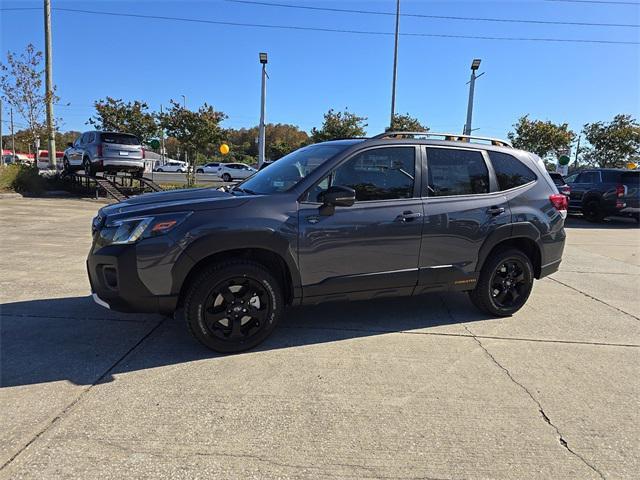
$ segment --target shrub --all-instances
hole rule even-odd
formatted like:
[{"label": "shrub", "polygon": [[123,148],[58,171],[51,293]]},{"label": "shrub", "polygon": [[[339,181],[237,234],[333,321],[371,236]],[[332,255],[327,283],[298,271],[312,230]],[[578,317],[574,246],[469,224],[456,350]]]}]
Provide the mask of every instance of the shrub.
[{"label": "shrub", "polygon": [[13,165],[0,166],[0,190],[5,191],[13,191],[22,193],[26,192],[31,193],[41,193],[45,188],[46,180],[40,176],[37,167],[33,167],[21,164],[11,164]]}]

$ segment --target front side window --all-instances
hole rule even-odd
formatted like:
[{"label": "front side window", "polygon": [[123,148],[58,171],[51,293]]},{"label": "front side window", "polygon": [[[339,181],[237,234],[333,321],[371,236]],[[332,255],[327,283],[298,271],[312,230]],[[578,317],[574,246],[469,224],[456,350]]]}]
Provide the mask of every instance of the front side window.
[{"label": "front side window", "polygon": [[480,194],[488,193],[490,188],[488,171],[482,153],[478,151],[438,148],[427,148],[428,176],[428,196],[446,196]]},{"label": "front side window", "polygon": [[415,176],[415,147],[390,147],[370,150],[357,154],[342,164],[335,170],[321,181],[309,194],[309,201],[319,202],[318,196],[331,186],[345,186],[354,189],[356,193],[356,201],[369,201],[408,198],[413,196]]},{"label": "front side window", "polygon": [[[537,179],[536,175],[527,166],[511,155],[499,152],[490,151],[489,156],[495,171],[500,190],[508,190],[531,182]],[[556,185],[562,185],[562,183],[556,183]]]},{"label": "front side window", "polygon": [[599,177],[598,172],[592,172],[584,172],[579,175],[577,179],[577,183],[598,183],[599,181]]}]

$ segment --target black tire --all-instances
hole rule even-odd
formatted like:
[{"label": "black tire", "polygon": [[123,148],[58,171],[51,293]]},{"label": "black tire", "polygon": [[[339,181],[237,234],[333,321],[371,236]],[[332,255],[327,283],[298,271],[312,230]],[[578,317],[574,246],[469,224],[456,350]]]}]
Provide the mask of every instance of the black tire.
[{"label": "black tire", "polygon": [[233,260],[213,265],[198,275],[189,285],[184,304],[184,314],[189,329],[193,336],[209,349],[222,353],[236,353],[253,348],[266,339],[276,327],[282,315],[284,304],[281,284],[262,265],[248,260]]},{"label": "black tire", "polygon": [[222,177],[223,181],[226,182],[231,182],[232,180],[232,178],[230,174],[228,173],[224,173]]},{"label": "black tire", "polygon": [[63,175],[68,175],[72,173],[73,173],[73,171],[70,165],[67,157],[65,157],[67,156],[63,157],[63,172],[62,170]]},{"label": "black tire", "polygon": [[158,168],[157,167],[156,172],[158,172],[162,173],[163,171],[163,169],[162,168]]},{"label": "black tire", "polygon": [[583,216],[587,221],[595,223],[602,222],[604,219],[604,215],[599,201],[594,199],[588,201],[583,205],[582,210]]},{"label": "black tire", "polygon": [[91,176],[95,176],[95,170],[89,158],[85,157],[83,160],[83,169],[86,175]]},{"label": "black tire", "polygon": [[197,169],[196,172],[197,173],[202,174],[205,172],[201,169]]},{"label": "black tire", "polygon": [[[496,316],[510,316],[524,306],[531,292],[534,278],[533,268],[530,259],[522,251],[515,249],[498,250],[488,258],[483,266],[475,289],[469,293],[472,303],[483,312]],[[511,265],[516,266],[515,270],[511,272]]]}]

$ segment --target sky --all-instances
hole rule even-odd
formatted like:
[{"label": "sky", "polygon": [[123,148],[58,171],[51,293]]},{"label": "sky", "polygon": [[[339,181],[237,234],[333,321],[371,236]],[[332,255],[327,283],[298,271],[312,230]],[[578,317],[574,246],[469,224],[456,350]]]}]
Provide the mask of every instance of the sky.
[{"label": "sky", "polygon": [[[383,131],[389,122],[393,57],[393,36],[265,28],[94,14],[56,10],[62,8],[228,22],[394,33],[395,16],[278,7],[221,0],[199,1],[101,0],[87,1],[52,0],[53,76],[61,100],[54,113],[63,118],[62,130],[88,130],[87,119],[94,113],[93,102],[106,96],[147,102],[154,111],[185,94],[187,108],[196,109],[205,102],[228,114],[224,127],[251,127],[259,122],[260,92],[259,51],[268,51],[267,122],[294,124],[307,131],[322,124],[323,114],[330,108],[347,110],[367,118],[369,136]],[[398,62],[396,112],[412,114],[436,132],[461,132],[465,121],[471,60],[480,57],[482,77],[477,80],[473,124],[476,135],[504,138],[520,116],[568,124],[578,132],[586,122],[610,121],[616,113],[628,113],[640,119],[640,0],[613,3],[557,0],[461,1],[401,0],[401,12],[408,14],[572,22],[631,24],[637,27],[612,27],[455,20],[401,16]],[[5,62],[7,51],[22,51],[29,42],[44,50],[42,0],[0,0],[0,51]],[[260,0],[264,2],[315,7],[395,12],[395,0],[357,1],[308,0]],[[413,34],[572,39],[635,42],[628,44],[493,40],[408,35]],[[32,7],[36,10],[8,10]]]}]

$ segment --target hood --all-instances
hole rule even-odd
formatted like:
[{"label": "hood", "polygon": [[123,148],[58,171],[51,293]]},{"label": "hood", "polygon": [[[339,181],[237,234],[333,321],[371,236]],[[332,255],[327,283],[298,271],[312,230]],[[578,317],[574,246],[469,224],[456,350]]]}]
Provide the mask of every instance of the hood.
[{"label": "hood", "polygon": [[196,189],[184,189],[144,194],[130,198],[121,202],[104,207],[101,212],[106,215],[113,215],[126,214],[147,211],[153,211],[157,213],[161,211],[200,210],[223,208],[232,208],[241,205],[250,199],[246,196],[238,196],[212,188],[200,188]]}]

